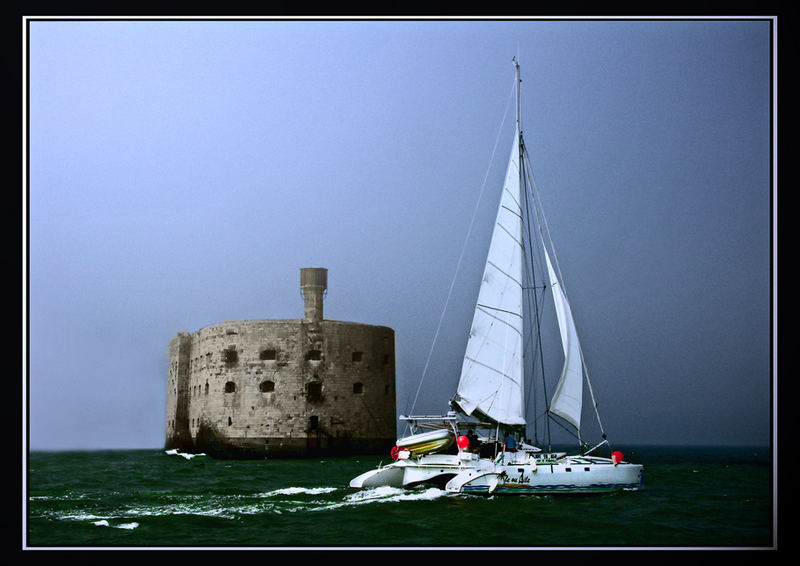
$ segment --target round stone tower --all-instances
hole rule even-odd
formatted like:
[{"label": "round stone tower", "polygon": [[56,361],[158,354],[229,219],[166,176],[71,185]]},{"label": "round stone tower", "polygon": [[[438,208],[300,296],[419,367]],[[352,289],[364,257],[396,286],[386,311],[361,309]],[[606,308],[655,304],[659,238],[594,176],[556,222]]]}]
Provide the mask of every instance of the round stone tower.
[{"label": "round stone tower", "polygon": [[323,300],[327,287],[327,269],[323,268],[302,268],[300,285],[305,304],[305,312],[304,319],[310,322],[318,322],[323,320]]},{"label": "round stone tower", "polygon": [[276,320],[228,321],[204,328],[194,333],[180,332],[170,342],[168,352],[170,364],[167,397],[166,448],[205,453],[220,458],[298,457],[387,452],[396,441],[395,364],[394,330],[387,327],[323,319],[323,301],[327,288],[327,268],[302,268],[300,285],[305,304],[304,318],[300,319]]}]

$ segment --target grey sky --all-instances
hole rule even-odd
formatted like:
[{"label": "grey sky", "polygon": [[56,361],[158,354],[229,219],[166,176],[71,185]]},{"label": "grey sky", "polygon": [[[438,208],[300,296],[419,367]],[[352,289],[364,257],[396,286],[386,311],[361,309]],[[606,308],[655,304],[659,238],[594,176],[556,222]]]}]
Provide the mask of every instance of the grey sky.
[{"label": "grey sky", "polygon": [[605,427],[616,442],[687,444],[767,444],[770,437],[771,102],[772,92],[770,21],[321,21],[32,21],[29,28],[29,304],[28,428],[32,449],[161,447],[164,437],[168,341],[178,330],[192,331],[230,319],[300,318],[299,268],[314,266],[330,269],[325,318],[391,326],[396,331],[398,412],[407,413],[414,398],[487,171],[487,184],[415,411],[440,413],[455,389],[512,133],[513,103],[503,121],[513,86],[512,55],[520,56],[523,78],[524,129]]}]

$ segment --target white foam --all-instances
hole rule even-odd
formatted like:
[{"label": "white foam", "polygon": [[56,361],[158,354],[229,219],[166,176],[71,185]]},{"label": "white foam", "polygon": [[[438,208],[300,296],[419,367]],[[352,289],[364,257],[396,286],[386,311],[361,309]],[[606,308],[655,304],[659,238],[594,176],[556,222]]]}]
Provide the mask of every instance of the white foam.
[{"label": "white foam", "polygon": [[306,494],[315,495],[329,493],[336,491],[339,488],[331,487],[305,488],[299,487],[290,487],[276,490],[262,494],[259,494],[259,497],[270,497],[278,495],[287,495]]},{"label": "white foam", "polygon": [[75,520],[79,521],[92,520],[101,520],[103,517],[86,512],[76,511],[78,512],[59,514],[61,513],[52,512],[48,514],[52,516],[59,520]]},{"label": "white foam", "polygon": [[166,454],[171,455],[176,455],[181,456],[186,459],[189,460],[195,457],[200,456],[204,456],[207,454],[203,453],[194,454],[178,452],[178,449],[171,449],[165,451]]},{"label": "white foam", "polygon": [[61,520],[72,520],[91,521],[94,525],[129,530],[137,528],[145,517],[182,515],[207,516],[228,519],[237,519],[244,515],[257,515],[266,513],[285,514],[333,510],[367,504],[433,500],[449,495],[444,491],[436,488],[413,490],[385,486],[362,490],[346,490],[340,487],[302,487],[292,486],[258,494],[231,494],[215,496],[188,494],[168,497],[173,501],[155,505],[139,506],[135,505],[104,516],[99,516],[80,511],[55,516]]},{"label": "white foam", "polygon": [[434,500],[447,495],[446,491],[435,488],[431,488],[424,490],[407,490],[400,488],[386,486],[382,486],[371,489],[361,490],[346,496],[343,502],[329,504],[314,508],[308,509],[313,511],[328,510],[346,506],[350,506],[374,503],[386,503],[402,501],[411,501]]},{"label": "white foam", "polygon": [[103,520],[94,521],[93,524],[97,526],[111,527],[121,529],[131,530],[137,528],[140,524],[136,522],[127,523],[123,523],[116,525],[111,525],[107,520],[103,519]]},{"label": "white foam", "polygon": [[430,488],[423,490],[408,490],[400,488],[384,486],[374,488],[355,492],[345,498],[352,502],[389,501],[430,500],[432,500],[447,495],[446,491],[435,488]]}]

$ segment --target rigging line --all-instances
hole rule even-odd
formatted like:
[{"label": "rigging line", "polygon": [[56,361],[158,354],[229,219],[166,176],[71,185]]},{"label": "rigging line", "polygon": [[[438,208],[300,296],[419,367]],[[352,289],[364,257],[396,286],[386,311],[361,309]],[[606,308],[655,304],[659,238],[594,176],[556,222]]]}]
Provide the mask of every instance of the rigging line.
[{"label": "rigging line", "polygon": [[417,400],[429,366],[430,361],[452,293],[459,270],[475,220],[479,206],[483,195],[499,141],[507,115],[510,102],[513,96],[516,85],[516,80],[515,80],[508,98],[496,139],[489,162],[470,223],[461,253],[457,262],[455,271],[433,340],[422,374],[416,393],[409,412],[413,412],[413,408],[416,404]]},{"label": "rigging line", "polygon": [[[527,157],[527,151],[522,134],[520,132],[520,171],[522,176],[526,215],[528,219],[526,226],[529,241],[528,252],[530,259],[529,267],[531,274],[531,280],[535,284],[535,272],[534,249],[530,218],[531,199],[529,199],[529,190],[524,190],[530,166],[530,161]],[[540,312],[543,307],[546,290],[546,285],[541,295],[542,304],[540,309],[535,289],[533,293],[534,298],[533,303],[535,317],[530,320],[535,320],[536,328],[536,349],[539,353],[540,368],[545,409],[549,411],[549,401],[545,376],[545,370],[543,356],[544,352],[541,341],[541,321]],[[550,436],[549,419],[545,419],[545,432],[549,444]],[[534,420],[535,435],[538,443],[538,424]],[[534,416],[536,413],[536,404],[534,399]],[[532,362],[531,368],[532,374],[535,368]],[[536,213],[536,204],[534,200],[533,206]],[[529,301],[529,311],[532,309]],[[534,246],[537,251],[539,246]],[[532,383],[531,389],[535,389]],[[530,195],[533,199],[532,192]]]},{"label": "rigging line", "polygon": [[[523,348],[523,352],[530,351],[530,386],[526,391],[525,406],[528,407],[531,403],[531,395],[533,396],[534,430],[534,437],[537,444],[538,442],[538,418],[536,418],[538,407],[535,379],[536,369],[536,359],[540,358],[543,366],[543,360],[542,351],[540,346],[541,342],[540,331],[534,332],[532,328],[527,336],[525,344]],[[533,287],[529,293],[528,307],[530,321],[537,320],[540,307],[538,303],[539,297]],[[546,386],[547,385],[543,385],[546,404]],[[544,371],[542,371],[542,382],[544,383]],[[543,300],[545,291],[542,291],[541,297]],[[534,335],[537,339],[534,342]]]},{"label": "rigging line", "polygon": [[[545,262],[542,256],[545,245],[545,240],[544,233],[542,229],[543,220],[539,217],[540,213],[544,217],[543,207],[540,201],[537,203],[536,195],[539,191],[535,182],[535,178],[526,147],[523,142],[522,148],[523,154],[523,161],[529,166],[524,168],[526,176],[527,184],[531,199],[527,201],[527,193],[526,200],[534,210],[534,216],[542,245],[540,250],[537,246],[537,254],[543,271]],[[550,400],[547,394],[546,383],[544,376],[544,364],[542,355],[541,363],[543,378],[543,385],[545,409],[545,413],[546,417],[544,421],[546,438],[549,446],[551,442],[551,434],[550,425],[551,421],[555,422],[564,428],[560,423],[552,418],[553,413],[550,412]]]},{"label": "rigging line", "polygon": [[548,420],[549,423],[551,421],[558,425],[565,431],[570,434],[578,440],[581,441],[580,435],[574,431],[574,427],[571,426],[569,427],[556,418],[554,418],[559,416],[550,412],[547,414],[551,417]]},{"label": "rigging line", "polygon": [[[569,304],[569,300],[563,278],[547,220],[541,202],[541,196],[535,180],[535,176],[531,167],[524,170],[531,175],[531,186],[535,188],[535,195],[532,190],[532,197],[536,206],[536,194],[539,194],[539,201],[538,210],[541,212],[543,224],[544,224],[553,254],[561,285],[561,291]],[[606,433],[600,416],[598,407],[591,382],[581,343],[579,339],[578,343],[584,375],[586,380],[598,424],[599,425],[602,438],[606,439]],[[524,159],[530,164],[530,158],[526,148],[523,144]],[[575,331],[577,335],[577,327]]]}]

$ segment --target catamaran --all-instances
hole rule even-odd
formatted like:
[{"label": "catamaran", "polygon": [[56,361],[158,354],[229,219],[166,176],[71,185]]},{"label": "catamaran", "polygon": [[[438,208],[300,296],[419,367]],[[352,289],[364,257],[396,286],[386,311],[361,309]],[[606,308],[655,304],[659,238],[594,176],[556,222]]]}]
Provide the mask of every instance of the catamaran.
[{"label": "catamaran", "polygon": [[[594,401],[589,376],[549,230],[539,198],[521,128],[520,103],[520,67],[515,57],[516,128],[493,231],[456,392],[445,415],[400,416],[413,434],[399,438],[391,452],[391,462],[357,476],[349,482],[352,488],[439,486],[452,494],[588,493],[643,488],[643,465],[626,461],[622,452],[611,449],[594,403],[602,440],[592,447],[581,438],[584,383]],[[574,432],[580,446],[575,454],[542,449],[527,438],[525,359],[541,353],[540,313],[546,291],[552,296],[564,359],[560,378],[544,415]],[[527,349],[533,354],[523,355],[529,336],[538,334]],[[601,447],[611,457],[600,456]]]}]

